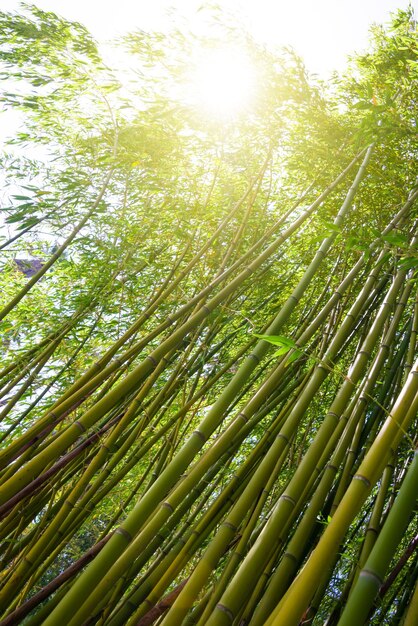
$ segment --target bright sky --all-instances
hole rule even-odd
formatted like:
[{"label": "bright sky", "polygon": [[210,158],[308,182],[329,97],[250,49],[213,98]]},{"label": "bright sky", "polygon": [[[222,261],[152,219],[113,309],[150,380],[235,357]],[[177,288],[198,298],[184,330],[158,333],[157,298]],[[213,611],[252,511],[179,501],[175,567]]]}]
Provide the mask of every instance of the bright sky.
[{"label": "bright sky", "polygon": [[[364,49],[367,43],[368,29],[372,23],[383,23],[388,21],[390,12],[400,8],[406,8],[410,2],[418,15],[418,0],[330,0],[264,0],[219,0],[218,4],[223,8],[237,15],[257,39],[269,44],[290,45],[303,57],[309,70],[325,76],[333,70],[343,68],[347,54]],[[164,29],[170,19],[166,10],[173,6],[178,14],[189,19],[192,27],[201,32],[208,12],[199,10],[203,6],[212,4],[203,0],[29,0],[42,9],[53,11],[71,20],[75,20],[85,24],[97,40],[102,41],[124,33],[135,28],[146,30],[152,28]],[[1,0],[1,10],[15,10],[19,4],[18,0]]]}]

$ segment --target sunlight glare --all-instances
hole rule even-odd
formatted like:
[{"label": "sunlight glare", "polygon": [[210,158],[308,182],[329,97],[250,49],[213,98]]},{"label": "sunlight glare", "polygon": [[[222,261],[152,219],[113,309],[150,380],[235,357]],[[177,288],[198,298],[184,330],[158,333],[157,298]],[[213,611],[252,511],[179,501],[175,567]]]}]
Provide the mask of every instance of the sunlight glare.
[{"label": "sunlight glare", "polygon": [[222,118],[233,116],[249,106],[254,95],[255,85],[255,72],[247,54],[240,50],[228,48],[211,50],[205,58],[196,64],[193,80],[193,88],[199,106],[209,115]]}]

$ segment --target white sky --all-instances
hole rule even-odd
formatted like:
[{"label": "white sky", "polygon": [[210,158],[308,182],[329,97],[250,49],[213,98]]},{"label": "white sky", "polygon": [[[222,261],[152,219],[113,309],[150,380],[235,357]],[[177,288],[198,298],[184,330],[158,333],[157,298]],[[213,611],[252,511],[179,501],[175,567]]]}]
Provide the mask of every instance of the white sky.
[{"label": "white sky", "polygon": [[[303,57],[309,70],[325,76],[334,69],[343,69],[347,54],[366,48],[369,26],[373,23],[384,23],[388,21],[390,12],[408,6],[410,0],[292,0],[225,0],[219,0],[218,4],[223,8],[233,12],[259,40],[269,44],[290,45]],[[66,18],[84,23],[99,42],[138,28],[145,30],[153,28],[163,29],[169,20],[166,9],[173,7],[181,15],[189,19],[194,28],[201,30],[207,12],[198,10],[209,3],[200,0],[31,0],[40,8],[56,12]],[[1,10],[15,10],[19,5],[18,0],[1,0]],[[418,14],[418,0],[412,0],[411,4]]]}]

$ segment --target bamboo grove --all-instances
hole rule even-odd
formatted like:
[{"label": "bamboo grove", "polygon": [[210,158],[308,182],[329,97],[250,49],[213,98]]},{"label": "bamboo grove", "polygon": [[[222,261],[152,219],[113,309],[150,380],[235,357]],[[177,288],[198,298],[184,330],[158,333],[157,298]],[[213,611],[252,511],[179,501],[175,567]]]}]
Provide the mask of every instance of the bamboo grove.
[{"label": "bamboo grove", "polygon": [[229,37],[246,47],[258,69],[261,84],[253,108],[230,120],[207,120],[180,89],[196,37],[176,29],[170,34],[134,32],[119,42],[132,66],[115,71],[104,63],[94,41],[82,26],[26,5],[18,15],[0,13],[1,60],[5,111],[19,115],[20,125],[2,152],[1,322],[0,441],[1,626],[16,624],[131,626],[160,625],[257,626],[395,624],[414,625],[418,612],[416,510],[417,490],[418,328],[417,29],[411,12],[397,12],[389,28],[375,28],[369,52],[352,60],[347,73],[326,86],[311,76],[292,51],[268,52],[214,15],[214,38]]}]

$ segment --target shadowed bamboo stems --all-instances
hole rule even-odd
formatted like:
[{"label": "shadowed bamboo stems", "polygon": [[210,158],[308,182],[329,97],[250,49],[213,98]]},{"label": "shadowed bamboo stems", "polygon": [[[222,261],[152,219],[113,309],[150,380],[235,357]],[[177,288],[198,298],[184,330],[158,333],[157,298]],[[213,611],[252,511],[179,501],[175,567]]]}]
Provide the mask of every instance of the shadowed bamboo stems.
[{"label": "shadowed bamboo stems", "polygon": [[[369,375],[363,387],[359,389],[357,395],[353,398],[350,407],[347,411],[348,423],[333,456],[327,464],[320,482],[310,500],[306,511],[296,530],[294,535],[287,547],[286,551],[273,576],[266,592],[252,620],[255,626],[263,624],[269,614],[283,594],[291,577],[295,573],[308,544],[319,514],[329,494],[334,479],[359,422],[365,409],[364,399],[368,397],[367,388],[373,387],[372,382],[378,374],[377,362],[382,366],[381,357],[385,354],[386,343],[390,338],[389,330],[382,342],[382,346],[371,369],[373,376]],[[319,474],[321,468],[328,459],[328,453],[326,449],[316,469]],[[331,439],[327,447],[333,448],[334,444]],[[402,311],[402,307],[398,307],[398,311]]]},{"label": "shadowed bamboo stems", "polygon": [[[155,569],[155,576],[158,583],[151,586],[152,592],[146,596],[141,596],[145,601],[137,610],[127,624],[135,624],[138,618],[147,611],[147,606],[153,605],[159,598],[170,583],[181,569],[182,565],[186,562],[190,556],[211,532],[223,516],[226,511],[240,494],[247,484],[247,480],[243,480],[239,485],[236,491],[231,495],[229,499],[224,500],[224,508],[214,507],[209,508],[207,512],[191,530],[186,532],[184,536],[175,545],[167,556],[167,564],[163,561],[160,566],[160,571]],[[139,588],[135,598],[135,606],[140,597],[141,590]],[[218,510],[211,521],[209,515],[213,515],[211,508]],[[147,580],[147,587],[150,588],[151,581]],[[168,562],[170,562],[170,566],[167,568]]]},{"label": "shadowed bamboo stems", "polygon": [[[167,507],[163,506],[161,510],[160,518],[166,519],[170,514],[171,508],[175,504],[171,496],[167,500]],[[156,531],[155,523],[151,522],[148,531],[146,528],[143,532],[146,532],[148,537],[151,538]],[[251,458],[249,458],[242,468],[242,471],[245,472],[245,468],[248,464],[250,460],[256,461],[258,457],[255,450]],[[139,546],[146,543],[146,540],[143,533],[137,538],[136,542]],[[228,488],[229,490],[233,489],[236,482],[239,478],[238,475],[234,480],[229,482]],[[134,554],[135,552],[135,546],[133,543],[131,552]],[[227,495],[226,491],[222,493],[223,500]],[[121,571],[123,571],[123,567],[121,563]],[[241,470],[239,473],[241,474]],[[177,498],[179,497],[177,494]]]},{"label": "shadowed bamboo stems", "polygon": [[[391,463],[389,463],[383,473],[379,488],[378,494],[375,501],[370,519],[368,523],[357,566],[357,570],[362,568],[374,545],[380,529],[380,522],[382,517],[386,496],[392,479],[394,467]],[[355,574],[357,579],[358,570]]]},{"label": "shadowed bamboo stems", "polygon": [[[223,459],[217,464],[215,464],[200,483],[191,491],[189,495],[182,504],[174,513],[163,528],[156,534],[147,547],[140,555],[133,565],[124,575],[122,579],[129,578],[135,577],[142,567],[155,552],[156,547],[162,545],[164,541],[170,537],[172,530],[176,528],[178,524],[182,519],[186,511],[190,515],[181,523],[181,527],[169,542],[161,553],[163,555],[154,561],[155,565],[163,558],[182,536],[185,531],[188,531],[195,518],[195,513],[202,509],[204,504],[219,487],[220,482],[222,479],[222,474],[215,480],[213,480],[219,472],[224,463],[229,464],[228,459]],[[124,618],[123,615],[128,609],[128,614],[134,610],[136,605],[129,602],[126,606],[124,602],[115,609],[118,615],[117,620],[123,622]],[[203,493],[203,497],[200,500],[198,506],[192,509],[192,513],[189,513],[195,502]],[[141,582],[135,584],[135,586],[128,596],[134,595]],[[229,491],[233,490],[233,486],[229,486]],[[145,577],[141,577],[141,581]]]},{"label": "shadowed bamboo stems", "polygon": [[[291,503],[296,504],[295,499],[301,495],[300,491],[289,491],[292,484],[298,485],[298,476],[303,474],[305,464],[312,468],[306,472],[308,476],[313,469],[318,458],[315,448],[309,448],[311,453],[298,469],[290,485],[281,499],[277,508],[268,525],[260,538],[261,540],[252,549],[233,582],[233,589],[237,589],[237,598],[233,601],[237,602],[244,584],[242,577],[246,571],[245,565],[254,572],[263,566],[266,552],[264,546],[266,541],[270,543],[277,534],[280,524],[284,524],[293,507]],[[319,366],[292,411],[291,417],[282,430],[283,441],[287,441],[292,432],[290,428],[294,429],[316,391],[325,378],[328,370],[323,367]],[[336,425],[334,416],[336,412],[333,407],[328,413],[331,419],[323,423],[321,434],[323,441],[328,441],[329,435]],[[343,340],[345,329],[343,325],[331,344],[326,358],[329,359],[329,354],[333,354],[336,347]],[[351,393],[354,382],[348,377],[342,388]],[[354,311],[362,306],[364,298],[369,294],[365,286],[362,296],[357,302]],[[224,607],[230,593],[231,585],[221,600],[222,607]],[[402,282],[401,277],[393,290],[393,297],[395,296]],[[336,404],[345,402],[346,394],[341,401],[338,396],[334,402],[335,408],[337,410]],[[374,341],[379,329],[378,326],[370,340],[370,344]],[[385,316],[384,311],[388,310],[387,306],[382,313],[380,324],[384,322]],[[317,446],[320,451],[322,444],[317,438]],[[246,584],[249,588],[250,578],[245,578]],[[257,565],[254,557],[255,553],[259,558]],[[353,316],[347,319],[352,323]],[[309,458],[315,459],[312,464]],[[228,611],[232,608],[227,605]],[[349,374],[353,377],[353,371]]]},{"label": "shadowed bamboo stems", "polygon": [[232,483],[230,483],[230,487],[232,487]]},{"label": "shadowed bamboo stems", "polygon": [[[234,484],[230,484],[228,490],[223,492],[212,504],[198,522],[190,529],[191,520],[185,524],[183,531],[177,534],[173,541],[167,546],[166,553],[163,552],[165,563],[164,567],[160,568],[161,572],[166,572],[166,565],[170,563],[173,558],[183,559],[187,558],[187,552],[193,545],[197,548],[207,534],[207,526],[208,520],[213,520],[210,530],[212,530],[219,519],[231,505],[237,496],[241,493],[248,481],[248,477],[244,476],[241,483]],[[145,599],[146,595],[153,587],[145,576],[145,582],[139,583],[134,591],[123,605],[111,623],[118,624],[123,624],[128,616],[136,607],[138,602]],[[171,580],[171,579],[179,565],[173,563],[171,570],[167,572],[166,578],[161,580],[162,593]],[[139,559],[140,563],[144,562],[144,556],[141,555]],[[160,573],[156,578],[158,581],[161,577]],[[138,569],[138,565],[135,565],[134,571]],[[171,527],[172,522],[168,522],[168,526]],[[196,540],[199,543],[195,545]]]},{"label": "shadowed bamboo stems", "polygon": [[418,494],[418,454],[416,450],[414,456],[398,494],[373,548],[370,554],[362,567],[357,580],[354,585],[341,617],[338,623],[342,626],[352,624],[353,620],[360,625],[364,623],[385,576],[387,568],[399,542],[409,522],[411,514],[414,509]]},{"label": "shadowed bamboo stems", "polygon": [[199,562],[192,575],[163,622],[167,626],[181,621],[197,595],[206,582],[212,570],[216,568],[218,561],[223,554],[227,546],[234,536],[247,512],[252,505],[263,494],[267,484],[271,487],[281,469],[286,453],[286,447],[279,446],[278,453],[274,448],[274,443],[254,474],[248,486],[222,524],[220,530]]},{"label": "shadowed bamboo stems", "polygon": [[283,618],[290,624],[297,624],[315,590],[319,573],[323,566],[324,552],[329,556],[331,550],[334,554],[349,524],[358,512],[361,505],[365,500],[371,488],[378,478],[389,456],[396,448],[403,436],[403,432],[415,415],[418,405],[418,372],[416,363],[410,373],[403,389],[382,428],[378,437],[373,443],[328,526],[300,575],[289,589],[282,602],[267,623],[278,624]]},{"label": "shadowed bamboo stems", "polygon": [[0,622],[1,626],[10,626],[24,618],[29,613],[57,589],[78,572],[87,562],[93,558],[95,554],[99,551],[109,538],[108,536],[99,542],[92,548],[85,553],[80,559],[69,567],[64,572],[48,585],[13,612],[6,618]]},{"label": "shadowed bamboo stems", "polygon": [[205,624],[208,617],[211,613],[217,601],[221,596],[229,580],[243,558],[252,533],[257,523],[268,496],[274,484],[281,465],[282,459],[279,459],[277,464],[269,479],[250,513],[248,520],[236,546],[233,551],[224,569],[200,618],[200,623]]},{"label": "shadowed bamboo stems", "polygon": [[406,613],[404,621],[402,626],[413,626],[416,620],[416,616],[418,612],[418,582],[417,582],[410,602],[405,612]]},{"label": "shadowed bamboo stems", "polygon": [[[264,546],[265,542],[271,542],[288,515],[292,508],[300,494],[300,485],[298,488],[298,476],[309,475],[314,468],[315,459],[318,459],[316,449],[321,450],[335,426],[335,418],[340,416],[341,409],[345,404],[355,384],[362,372],[378,335],[386,318],[389,313],[396,295],[404,280],[405,273],[398,272],[397,278],[390,289],[386,300],[381,307],[380,313],[376,318],[363,345],[329,411],[314,441],[285,492],[268,526],[270,533],[264,532],[264,540],[253,548],[234,580],[228,588],[221,600],[219,610],[232,616],[236,610],[244,585],[250,586],[250,578],[245,576],[247,571],[245,567],[248,563],[248,572],[261,568],[267,556]],[[315,389],[317,383],[314,383],[313,389]]]}]

